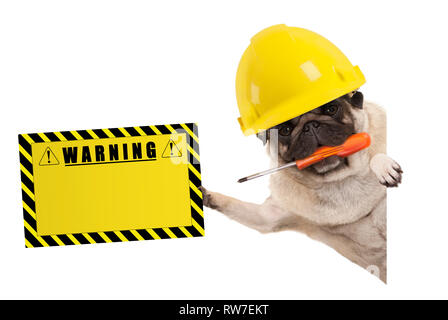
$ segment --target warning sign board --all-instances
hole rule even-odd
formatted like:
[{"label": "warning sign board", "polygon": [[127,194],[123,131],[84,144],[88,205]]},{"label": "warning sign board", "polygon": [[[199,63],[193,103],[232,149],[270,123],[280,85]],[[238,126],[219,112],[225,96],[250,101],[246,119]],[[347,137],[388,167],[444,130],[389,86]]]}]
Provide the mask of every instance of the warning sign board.
[{"label": "warning sign board", "polygon": [[204,236],[204,221],[202,209],[201,176],[200,171],[197,126],[191,123],[180,124],[72,131],[19,135],[19,148],[26,247],[38,247],[173,238]]}]

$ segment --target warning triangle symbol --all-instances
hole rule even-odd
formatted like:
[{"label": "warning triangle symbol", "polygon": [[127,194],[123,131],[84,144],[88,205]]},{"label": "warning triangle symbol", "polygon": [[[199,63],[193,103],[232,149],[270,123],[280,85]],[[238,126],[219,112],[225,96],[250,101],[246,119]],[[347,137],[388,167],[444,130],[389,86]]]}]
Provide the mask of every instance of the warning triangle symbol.
[{"label": "warning triangle symbol", "polygon": [[39,163],[40,166],[59,165],[59,162],[52,150],[48,147],[47,147]]},{"label": "warning triangle symbol", "polygon": [[162,157],[165,158],[181,157],[182,155],[182,154],[178,147],[173,140],[170,139],[163,152]]}]

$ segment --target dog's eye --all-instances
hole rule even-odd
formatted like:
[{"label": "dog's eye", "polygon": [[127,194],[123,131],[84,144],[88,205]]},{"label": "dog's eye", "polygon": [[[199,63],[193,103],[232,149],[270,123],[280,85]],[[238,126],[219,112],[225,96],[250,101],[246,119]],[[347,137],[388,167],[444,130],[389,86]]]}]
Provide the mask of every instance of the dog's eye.
[{"label": "dog's eye", "polygon": [[333,104],[326,106],[323,109],[323,113],[326,115],[332,116],[336,114],[339,109],[340,108],[336,105]]},{"label": "dog's eye", "polygon": [[289,136],[291,133],[293,129],[290,125],[286,125],[282,127],[281,127],[279,131],[279,134],[283,136]]}]

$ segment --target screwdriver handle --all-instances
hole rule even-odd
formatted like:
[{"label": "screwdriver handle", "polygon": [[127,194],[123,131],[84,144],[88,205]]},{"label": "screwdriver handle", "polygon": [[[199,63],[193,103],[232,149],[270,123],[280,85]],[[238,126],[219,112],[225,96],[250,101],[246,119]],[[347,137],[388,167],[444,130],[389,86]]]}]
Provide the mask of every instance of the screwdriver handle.
[{"label": "screwdriver handle", "polygon": [[371,142],[371,139],[368,133],[362,132],[363,133],[358,133],[351,136],[341,145],[332,147],[326,146],[321,147],[308,157],[296,161],[296,165],[299,170],[301,170],[311,165],[331,156],[335,155],[344,158],[370,146]]}]

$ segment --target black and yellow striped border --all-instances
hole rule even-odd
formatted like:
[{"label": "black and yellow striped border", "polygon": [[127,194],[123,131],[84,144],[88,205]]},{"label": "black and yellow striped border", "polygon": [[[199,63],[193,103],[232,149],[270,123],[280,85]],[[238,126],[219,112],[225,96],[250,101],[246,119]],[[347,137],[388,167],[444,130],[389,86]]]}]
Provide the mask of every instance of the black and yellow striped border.
[{"label": "black and yellow striped border", "polygon": [[[204,235],[204,221],[202,201],[200,164],[198,130],[196,123],[183,123],[179,124],[100,129],[24,134],[19,134],[19,148],[23,210],[25,238],[25,244],[26,248],[102,243],[160,239],[175,238],[199,237]],[[187,137],[188,169],[190,190],[192,225],[176,227],[115,231],[37,236],[37,229],[32,158],[32,144],[36,143],[94,139],[173,134],[186,133]]]}]

